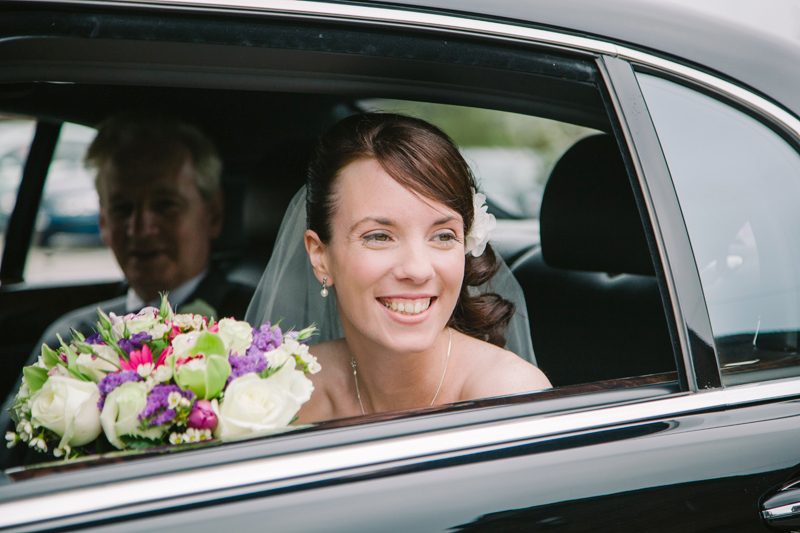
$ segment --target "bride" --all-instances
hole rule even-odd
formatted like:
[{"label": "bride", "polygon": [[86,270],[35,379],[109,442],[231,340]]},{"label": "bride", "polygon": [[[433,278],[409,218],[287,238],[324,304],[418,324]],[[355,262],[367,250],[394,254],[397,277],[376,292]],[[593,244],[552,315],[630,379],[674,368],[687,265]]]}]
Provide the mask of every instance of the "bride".
[{"label": "bride", "polygon": [[[312,318],[322,330],[341,328],[342,337],[319,343],[312,348],[324,371],[312,376],[315,392],[298,414],[301,423],[415,408],[550,388],[548,380],[537,367],[506,349],[505,331],[514,313],[514,304],[493,293],[477,293],[474,287],[488,283],[500,267],[487,241],[489,220],[468,166],[446,133],[420,119],[390,114],[364,114],[343,119],[322,138],[310,164],[305,202],[307,229],[302,238],[297,234],[303,217],[291,213],[284,222],[276,249],[248,313],[248,322],[257,323],[265,316],[286,316],[286,308],[297,307],[307,311],[296,323]],[[314,303],[300,278],[304,272],[318,283]],[[298,247],[305,244],[305,266],[298,262]],[[511,275],[503,265],[507,285]],[[291,234],[296,242],[283,242]]]}]

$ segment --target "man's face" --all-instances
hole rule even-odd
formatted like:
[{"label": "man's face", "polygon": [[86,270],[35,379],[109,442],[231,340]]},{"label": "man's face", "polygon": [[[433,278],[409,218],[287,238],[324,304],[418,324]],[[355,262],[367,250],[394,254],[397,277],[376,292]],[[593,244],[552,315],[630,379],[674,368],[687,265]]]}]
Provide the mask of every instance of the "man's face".
[{"label": "man's face", "polygon": [[165,161],[140,160],[121,169],[110,160],[100,169],[103,182],[99,192],[101,206],[99,223],[103,242],[112,249],[130,285],[140,297],[147,301],[158,297],[158,291],[174,289],[206,269],[210,255],[210,241],[218,235],[221,229],[222,201],[219,193],[209,201],[203,200],[196,184],[196,173],[190,158],[183,152]]}]

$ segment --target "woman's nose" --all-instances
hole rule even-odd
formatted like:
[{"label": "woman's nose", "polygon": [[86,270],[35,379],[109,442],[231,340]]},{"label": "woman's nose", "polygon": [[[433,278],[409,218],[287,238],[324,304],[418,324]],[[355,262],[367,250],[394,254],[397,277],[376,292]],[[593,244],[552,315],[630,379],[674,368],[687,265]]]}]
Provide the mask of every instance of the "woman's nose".
[{"label": "woman's nose", "polygon": [[398,256],[398,263],[397,274],[400,279],[407,279],[417,283],[422,283],[436,276],[430,250],[425,245],[419,244],[410,244],[403,247],[402,251]]}]

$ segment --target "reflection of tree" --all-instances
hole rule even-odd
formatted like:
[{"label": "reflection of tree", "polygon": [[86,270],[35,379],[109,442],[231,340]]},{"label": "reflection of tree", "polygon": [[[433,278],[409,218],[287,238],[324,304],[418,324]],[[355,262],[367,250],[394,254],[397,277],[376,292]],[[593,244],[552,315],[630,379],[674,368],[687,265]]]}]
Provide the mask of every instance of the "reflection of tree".
[{"label": "reflection of tree", "polygon": [[448,133],[460,147],[525,147],[533,149],[542,157],[546,170],[540,178],[543,185],[550,170],[560,156],[577,140],[596,131],[588,128],[541,118],[506,112],[449,105],[391,100],[372,100],[366,103],[365,108],[384,111],[404,113],[424,119],[438,126]]}]

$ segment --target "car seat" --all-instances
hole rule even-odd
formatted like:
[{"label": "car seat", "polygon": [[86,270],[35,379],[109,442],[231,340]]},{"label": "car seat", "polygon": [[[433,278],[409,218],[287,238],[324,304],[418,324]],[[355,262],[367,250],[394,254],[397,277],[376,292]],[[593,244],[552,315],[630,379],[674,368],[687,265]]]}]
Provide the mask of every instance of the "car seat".
[{"label": "car seat", "polygon": [[615,139],[606,133],[581,139],[564,154],[553,170],[544,192],[540,215],[541,244],[525,253],[511,266],[525,293],[534,349],[538,364],[555,386],[561,386],[657,373],[675,371],[675,361],[664,309],[645,233],[625,166]]}]

